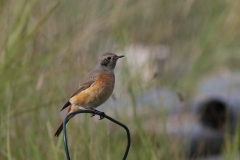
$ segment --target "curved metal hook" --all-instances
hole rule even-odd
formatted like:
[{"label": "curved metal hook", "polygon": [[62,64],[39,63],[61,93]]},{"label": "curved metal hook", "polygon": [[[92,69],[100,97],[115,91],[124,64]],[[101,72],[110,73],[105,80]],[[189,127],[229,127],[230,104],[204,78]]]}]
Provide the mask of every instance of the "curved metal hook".
[{"label": "curved metal hook", "polygon": [[[83,110],[79,111],[73,112],[69,114],[64,118],[63,125],[63,137],[65,149],[67,160],[71,160],[70,157],[67,143],[66,128],[66,123],[69,116],[82,113],[90,113],[94,114],[101,115],[101,113],[97,113],[93,111],[89,110]],[[111,121],[119,125],[125,129],[127,133],[128,144],[124,155],[123,160],[125,160],[127,157],[130,146],[131,141],[130,138],[130,134],[129,130],[125,125],[110,117],[105,114],[104,118],[106,118]]]}]

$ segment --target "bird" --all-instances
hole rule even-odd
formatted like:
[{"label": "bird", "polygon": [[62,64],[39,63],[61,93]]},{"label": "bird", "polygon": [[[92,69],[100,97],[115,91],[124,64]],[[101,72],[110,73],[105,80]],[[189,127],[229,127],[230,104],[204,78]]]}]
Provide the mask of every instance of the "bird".
[{"label": "bird", "polygon": [[[73,93],[65,104],[60,111],[60,112],[66,108],[69,107],[66,115],[73,112],[81,110],[92,110],[92,111],[100,113],[100,120],[104,118],[104,112],[101,112],[95,109],[96,108],[100,105],[104,103],[110,96],[114,90],[115,80],[114,70],[118,59],[124,57],[123,55],[119,56],[113,53],[105,53],[98,58],[93,68],[86,77],[85,77],[80,85],[77,90]],[[62,131],[63,129],[63,121],[57,130],[54,136],[58,137]],[[71,119],[74,115],[68,117],[67,122]],[[92,114],[93,117],[96,114]]]}]

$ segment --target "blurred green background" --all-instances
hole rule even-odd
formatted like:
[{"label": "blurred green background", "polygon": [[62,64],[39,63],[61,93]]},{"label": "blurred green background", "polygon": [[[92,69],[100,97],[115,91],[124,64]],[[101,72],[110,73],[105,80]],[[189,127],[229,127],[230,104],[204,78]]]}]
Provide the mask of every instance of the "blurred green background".
[{"label": "blurred green background", "polygon": [[[116,86],[113,99],[123,101],[122,94],[130,98],[130,103],[119,109],[98,108],[107,114],[125,124],[129,127],[132,138],[132,143],[129,153],[128,160],[186,159],[181,149],[181,144],[167,135],[164,128],[167,116],[161,109],[157,111],[146,105],[144,112],[137,113],[136,96],[153,88],[165,86],[175,91],[180,90],[184,92],[188,98],[194,97],[195,87],[200,79],[209,75],[239,71],[240,65],[240,11],[239,7],[240,1],[234,0],[221,0],[215,1],[203,0],[199,1],[191,0],[138,0],[123,0],[119,1],[97,0],[84,0],[80,1],[74,0],[63,1],[33,0],[0,0],[0,102],[0,159],[19,160],[45,159],[50,160],[65,160],[65,156],[62,135],[57,139],[53,136],[62,119],[59,111],[69,96],[77,87],[81,80],[90,70],[98,56],[106,52],[110,52],[127,55],[129,46],[136,45],[150,48],[161,45],[168,49],[167,58],[163,58],[160,67],[161,72],[148,75],[147,79],[143,78],[144,71],[137,65],[133,75],[131,63],[143,55],[135,52],[132,58],[126,56],[116,67]],[[125,131],[106,120],[99,121],[91,118],[87,115],[75,116],[68,126],[69,148],[72,159],[105,159],[110,160],[122,158],[127,143]],[[156,126],[162,124],[163,131],[159,133],[151,132],[142,127],[149,117],[156,120]]]}]

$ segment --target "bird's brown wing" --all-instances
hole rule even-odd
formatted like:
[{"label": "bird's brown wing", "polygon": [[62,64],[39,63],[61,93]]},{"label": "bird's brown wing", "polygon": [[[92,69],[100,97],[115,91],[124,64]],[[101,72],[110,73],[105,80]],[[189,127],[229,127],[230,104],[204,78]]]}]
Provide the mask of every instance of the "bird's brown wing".
[{"label": "bird's brown wing", "polygon": [[[76,91],[71,95],[69,99],[78,94],[84,90],[88,88],[95,82],[97,77],[99,74],[100,73],[94,72],[90,72],[88,76],[84,79],[82,83]],[[61,111],[68,107],[71,103],[68,101],[67,101],[60,111]]]}]

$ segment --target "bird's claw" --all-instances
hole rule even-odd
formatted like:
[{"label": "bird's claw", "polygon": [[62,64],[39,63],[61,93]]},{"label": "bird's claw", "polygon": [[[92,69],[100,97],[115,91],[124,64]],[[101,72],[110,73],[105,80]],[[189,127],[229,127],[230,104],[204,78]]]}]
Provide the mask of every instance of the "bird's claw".
[{"label": "bird's claw", "polygon": [[92,110],[95,112],[93,113],[92,113],[91,117],[95,116],[97,113],[99,114],[100,118],[99,120],[101,120],[105,118],[105,113],[103,112],[101,112],[97,110]]},{"label": "bird's claw", "polygon": [[98,120],[101,120],[105,118],[105,113],[103,112],[101,112],[100,119]]}]

